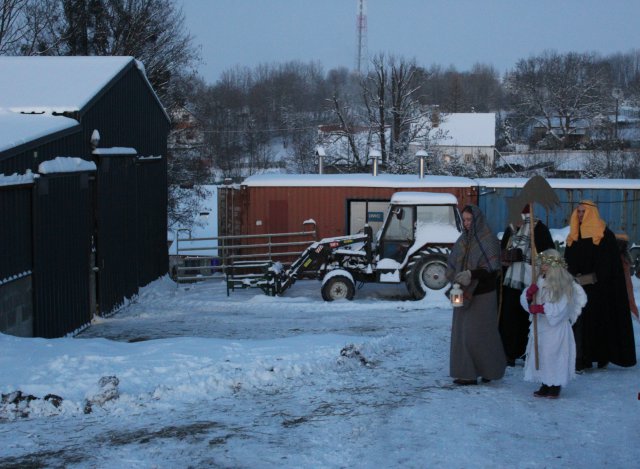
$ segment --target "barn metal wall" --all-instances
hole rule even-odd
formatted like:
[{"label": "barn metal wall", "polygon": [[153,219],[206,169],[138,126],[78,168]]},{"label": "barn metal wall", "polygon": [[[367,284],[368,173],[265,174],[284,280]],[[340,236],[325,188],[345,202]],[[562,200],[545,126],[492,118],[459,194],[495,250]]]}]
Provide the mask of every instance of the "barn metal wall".
[{"label": "barn metal wall", "polygon": [[98,129],[100,134],[100,147],[104,148],[115,147],[128,147],[133,148],[142,156],[161,156],[166,157],[166,142],[170,124],[162,107],[153,94],[149,90],[145,80],[134,65],[126,70],[103,95],[99,96],[98,105],[94,106],[89,106],[82,118],[84,136],[83,140],[88,144],[94,129]]},{"label": "barn metal wall", "polygon": [[0,260],[0,281],[22,273],[32,270],[32,222],[31,217],[33,184],[19,185],[0,186]]},{"label": "barn metal wall", "polygon": [[45,138],[34,141],[16,148],[4,151],[0,156],[0,173],[10,175],[15,173],[22,174],[28,169],[35,173],[40,163],[53,159],[58,156],[67,156],[86,157],[80,127],[57,134],[50,135]]},{"label": "barn metal wall", "polygon": [[[535,215],[551,228],[563,228],[569,225],[571,213],[581,199],[593,200],[597,205],[601,216],[607,223],[609,228],[615,233],[625,233],[629,235],[631,242],[640,243],[640,189],[620,189],[601,187],[593,187],[589,188],[553,188],[560,201],[560,206],[552,210],[548,211],[536,204],[535,209]],[[479,205],[487,217],[488,221],[494,232],[498,233],[504,230],[508,222],[508,211],[505,199],[519,195],[522,188],[511,188],[484,186],[479,189]]]},{"label": "barn metal wall", "polygon": [[32,207],[33,183],[32,184],[0,186],[0,332],[26,337],[33,337],[33,299],[32,276],[33,263],[32,250]]},{"label": "barn metal wall", "polygon": [[139,240],[138,225],[136,219],[137,208],[136,195],[136,157],[131,155],[101,157],[98,163],[97,187],[96,192],[97,236],[98,294],[99,314],[108,314],[137,292],[138,286]]},{"label": "barn metal wall", "polygon": [[166,158],[150,160],[138,160],[137,167],[137,201],[136,205],[138,212],[137,218],[138,228],[137,265],[139,286],[143,286],[163,275],[168,271],[168,255],[166,229],[167,225],[167,201]]},{"label": "barn metal wall", "polygon": [[34,336],[48,338],[60,337],[89,323],[91,319],[89,300],[90,241],[92,229],[91,194],[89,173],[79,173],[43,175],[36,182],[33,229],[34,261],[33,277],[34,287]]},{"label": "barn metal wall", "polygon": [[269,232],[270,223],[269,216],[269,205],[276,201],[286,202],[288,213],[286,231],[290,232],[299,231],[303,228],[303,222],[309,219],[316,220],[319,238],[348,235],[349,224],[348,215],[348,201],[353,200],[390,200],[393,193],[401,191],[412,191],[446,193],[451,193],[457,197],[461,207],[469,203],[477,203],[476,187],[452,187],[448,188],[438,187],[399,188],[379,187],[243,187],[242,192],[246,192],[246,196],[237,198],[247,204],[243,208],[243,234],[260,234]]}]

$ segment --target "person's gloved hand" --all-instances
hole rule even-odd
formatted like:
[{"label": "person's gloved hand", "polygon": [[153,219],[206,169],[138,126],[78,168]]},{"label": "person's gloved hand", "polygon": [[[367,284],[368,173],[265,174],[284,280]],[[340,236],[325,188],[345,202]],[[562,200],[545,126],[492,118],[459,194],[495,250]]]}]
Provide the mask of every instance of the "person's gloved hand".
[{"label": "person's gloved hand", "polygon": [[531,304],[533,305],[529,305],[529,312],[532,314],[544,314],[544,305],[540,304]]},{"label": "person's gloved hand", "polygon": [[526,298],[529,302],[533,300],[534,295],[538,292],[539,288],[535,283],[529,286],[526,291]]},{"label": "person's gloved hand", "polygon": [[466,270],[461,272],[455,275],[454,282],[459,284],[463,286],[468,286],[471,282],[471,272],[470,270]]}]

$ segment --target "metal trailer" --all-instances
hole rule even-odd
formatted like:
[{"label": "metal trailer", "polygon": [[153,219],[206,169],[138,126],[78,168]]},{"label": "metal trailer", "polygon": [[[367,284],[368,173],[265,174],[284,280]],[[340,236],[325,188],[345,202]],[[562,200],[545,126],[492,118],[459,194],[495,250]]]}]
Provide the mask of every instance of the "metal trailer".
[{"label": "metal trailer", "polygon": [[[580,201],[586,199],[591,200],[597,204],[601,217],[615,234],[625,233],[629,238],[630,252],[634,266],[640,266],[640,180],[634,179],[557,179],[549,178],[547,180],[558,196],[561,206],[549,212],[539,206],[534,215],[539,218],[551,229],[560,229],[568,226],[571,214]],[[503,232],[508,223],[508,211],[506,199],[517,196],[528,179],[524,178],[488,178],[475,180],[478,184],[478,204],[485,215],[489,224],[496,234]],[[633,268],[636,273],[639,269]]]}]

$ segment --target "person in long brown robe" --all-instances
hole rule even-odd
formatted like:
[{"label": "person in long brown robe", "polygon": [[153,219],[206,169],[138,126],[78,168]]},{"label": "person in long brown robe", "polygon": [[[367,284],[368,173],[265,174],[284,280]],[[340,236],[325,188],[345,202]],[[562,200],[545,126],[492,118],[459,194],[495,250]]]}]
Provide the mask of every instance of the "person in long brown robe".
[{"label": "person in long brown robe", "polygon": [[454,245],[448,259],[447,278],[451,281],[461,285],[464,292],[464,306],[453,308],[450,356],[450,374],[454,379],[454,383],[460,385],[476,384],[479,377],[484,382],[500,379],[505,375],[506,361],[503,347],[498,330],[496,290],[498,275],[501,268],[499,243],[497,238],[489,228],[481,211],[477,206],[466,206],[462,213],[464,231]]}]

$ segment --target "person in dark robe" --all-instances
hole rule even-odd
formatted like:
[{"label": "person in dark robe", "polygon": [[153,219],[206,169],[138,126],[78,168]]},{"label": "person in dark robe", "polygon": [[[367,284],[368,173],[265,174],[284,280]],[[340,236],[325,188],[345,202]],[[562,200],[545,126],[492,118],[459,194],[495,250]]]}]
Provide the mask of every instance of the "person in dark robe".
[{"label": "person in dark robe", "polygon": [[640,319],[640,314],[635,299],[631,277],[631,271],[632,261],[629,252],[629,247],[628,243],[629,239],[627,235],[623,233],[616,233],[616,237],[619,249],[625,277],[629,302],[630,312],[634,315],[636,319]]},{"label": "person in dark robe", "polygon": [[498,275],[501,267],[499,241],[488,226],[482,213],[477,206],[470,205],[463,208],[462,215],[464,230],[454,245],[448,259],[447,278],[452,282],[458,283],[463,288],[464,306],[453,308],[450,356],[450,374],[456,385],[475,385],[480,377],[485,382],[502,378],[505,372],[506,362],[503,347],[498,330],[496,289]]},{"label": "person in dark robe", "polygon": [[[501,290],[499,321],[499,329],[505,352],[508,366],[515,366],[516,359],[523,357],[528,340],[529,330],[529,312],[522,308],[520,301],[521,292],[531,283],[531,239],[529,205],[528,203],[522,211],[522,221],[518,226],[508,225],[501,240],[503,279]],[[534,236],[536,252],[540,253],[555,246],[548,227],[537,218],[534,222]]]},{"label": "person in dark robe", "polygon": [[628,297],[623,267],[615,235],[601,218],[595,203],[589,200],[582,200],[571,215],[570,230],[566,243],[565,256],[569,271],[584,288],[588,301],[574,327],[577,353],[576,358],[576,371],[581,372],[597,363],[598,368],[605,368],[609,362],[624,367],[634,366],[636,362],[635,344]]}]

